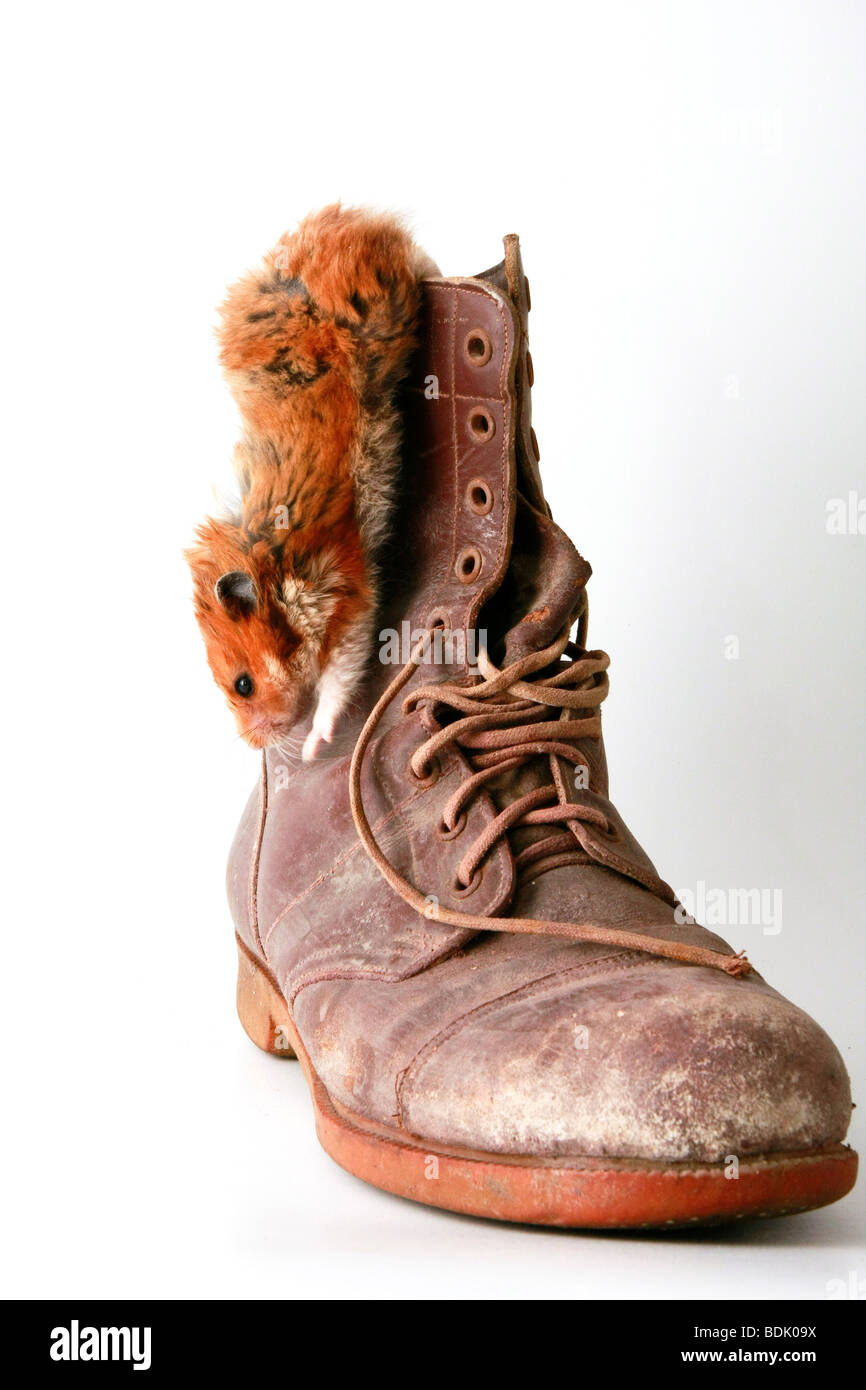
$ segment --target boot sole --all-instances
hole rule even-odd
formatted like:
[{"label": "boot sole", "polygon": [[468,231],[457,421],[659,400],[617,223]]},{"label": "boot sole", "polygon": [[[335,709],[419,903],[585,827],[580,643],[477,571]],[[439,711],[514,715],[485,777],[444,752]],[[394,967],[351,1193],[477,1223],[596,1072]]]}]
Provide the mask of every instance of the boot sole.
[{"label": "boot sole", "polygon": [[273,976],[257,962],[238,937],[239,964],[237,1006],[241,1022],[250,1039],[264,1051],[300,1060],[311,1093],[318,1139],[327,1153],[349,1173],[389,1193],[448,1210],[497,1220],[562,1227],[651,1229],[714,1224],[804,1212],[832,1203],[850,1191],[857,1177],[857,1153],[841,1143],[811,1152],[763,1154],[739,1161],[737,1179],[726,1176],[726,1163],[652,1163],[643,1160],[570,1157],[550,1160],[441,1147],[367,1120],[333,1101],[316,1073],[293,1024],[285,1000]]}]

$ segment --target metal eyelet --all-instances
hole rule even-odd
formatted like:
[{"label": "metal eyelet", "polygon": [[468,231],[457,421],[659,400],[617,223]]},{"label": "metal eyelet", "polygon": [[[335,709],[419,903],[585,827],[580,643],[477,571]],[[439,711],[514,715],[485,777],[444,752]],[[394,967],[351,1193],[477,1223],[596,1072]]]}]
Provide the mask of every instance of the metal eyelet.
[{"label": "metal eyelet", "polygon": [[483,877],[483,869],[480,868],[475,870],[468,885],[465,886],[456,881],[452,889],[456,897],[462,898],[467,897],[474,893],[480,885]]},{"label": "metal eyelet", "polygon": [[465,828],[467,822],[467,818],[465,812],[460,812],[453,828],[449,829],[445,826],[444,822],[440,822],[436,829],[436,833],[439,838],[446,841],[456,838],[462,833]]},{"label": "metal eyelet", "polygon": [[475,441],[481,443],[489,442],[496,433],[496,423],[492,414],[484,406],[475,406],[470,412],[468,418],[468,426],[470,434]]},{"label": "metal eyelet", "polygon": [[457,579],[463,584],[469,584],[475,581],[480,574],[483,566],[483,558],[479,550],[474,547],[466,547],[458,556],[454,569]]},{"label": "metal eyelet", "polygon": [[466,498],[467,504],[472,511],[479,515],[486,515],[491,511],[494,503],[493,492],[487,483],[481,478],[474,478],[468,484],[466,490]]},{"label": "metal eyelet", "polygon": [[469,365],[476,367],[484,366],[491,360],[493,350],[490,339],[485,331],[475,327],[466,336],[464,343],[464,356]]},{"label": "metal eyelet", "polygon": [[438,758],[434,755],[430,760],[428,765],[429,769],[427,775],[423,776],[418,775],[413,768],[411,760],[408,765],[408,776],[415,784],[425,787],[432,787],[438,780],[442,770]]}]

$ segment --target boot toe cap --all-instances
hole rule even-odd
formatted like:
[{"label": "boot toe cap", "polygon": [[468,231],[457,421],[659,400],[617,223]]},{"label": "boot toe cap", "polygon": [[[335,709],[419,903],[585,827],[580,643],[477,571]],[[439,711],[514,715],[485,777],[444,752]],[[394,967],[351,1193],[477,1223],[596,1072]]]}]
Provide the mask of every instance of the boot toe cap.
[{"label": "boot toe cap", "polygon": [[565,978],[535,984],[475,1010],[426,1044],[400,1079],[398,1089],[405,1128],[439,1142],[495,1152],[551,1157],[575,1154],[651,1160],[711,1162],[757,1154],[804,1151],[843,1140],[850,1117],[850,1088],[844,1064],[832,1042],[814,1021],[754,975],[737,981],[716,971],[656,961],[640,962],[584,984]]}]

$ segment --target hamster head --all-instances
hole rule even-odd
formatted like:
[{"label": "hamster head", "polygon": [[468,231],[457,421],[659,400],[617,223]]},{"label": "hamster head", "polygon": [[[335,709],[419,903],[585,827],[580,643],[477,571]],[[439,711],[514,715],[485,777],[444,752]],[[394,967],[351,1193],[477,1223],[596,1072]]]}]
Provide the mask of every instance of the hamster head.
[{"label": "hamster head", "polygon": [[239,522],[210,520],[197,530],[198,544],[185,553],[193,575],[195,611],[213,676],[225,695],[243,739],[255,749],[278,743],[312,710],[320,680],[332,654],[371,604],[370,586],[356,544],[335,527],[330,547],[300,547],[290,534],[278,544],[264,536],[264,528],[249,529]]},{"label": "hamster head", "polygon": [[210,522],[198,530],[199,544],[186,553],[194,578],[195,614],[204,639],[210,669],[234,716],[240,734],[251,747],[262,748],[280,741],[310,708],[321,668],[323,644],[316,622],[307,621],[297,602],[298,580],[288,580],[278,557],[265,542],[251,543],[233,523]]}]

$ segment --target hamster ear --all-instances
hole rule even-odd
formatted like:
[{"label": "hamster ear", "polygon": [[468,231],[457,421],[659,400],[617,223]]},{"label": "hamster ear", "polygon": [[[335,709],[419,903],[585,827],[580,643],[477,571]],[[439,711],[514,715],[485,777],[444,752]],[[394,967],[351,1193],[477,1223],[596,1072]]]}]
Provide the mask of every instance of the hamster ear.
[{"label": "hamster ear", "polygon": [[255,585],[250,575],[243,571],[236,570],[225,573],[219,577],[214,587],[216,598],[227,613],[235,619],[252,613],[258,605],[258,596]]}]

